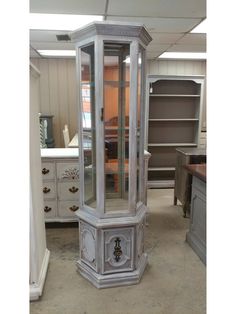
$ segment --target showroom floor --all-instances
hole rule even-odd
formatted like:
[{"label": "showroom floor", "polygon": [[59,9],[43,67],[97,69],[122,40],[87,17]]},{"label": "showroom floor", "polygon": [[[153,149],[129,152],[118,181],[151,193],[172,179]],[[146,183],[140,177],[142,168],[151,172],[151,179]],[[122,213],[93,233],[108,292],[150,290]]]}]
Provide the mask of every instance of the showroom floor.
[{"label": "showroom floor", "polygon": [[43,294],[39,300],[30,303],[30,314],[37,314],[164,314],[204,314],[206,310],[206,267],[186,242],[185,238],[189,223],[189,218],[183,218],[181,206],[173,206],[173,189],[148,189],[149,225],[146,230],[145,245],[149,261],[140,283],[132,286],[103,289],[97,289],[76,271],[76,260],[78,256],[78,227],[72,225],[62,228],[46,228],[47,247],[50,251],[50,261]]}]

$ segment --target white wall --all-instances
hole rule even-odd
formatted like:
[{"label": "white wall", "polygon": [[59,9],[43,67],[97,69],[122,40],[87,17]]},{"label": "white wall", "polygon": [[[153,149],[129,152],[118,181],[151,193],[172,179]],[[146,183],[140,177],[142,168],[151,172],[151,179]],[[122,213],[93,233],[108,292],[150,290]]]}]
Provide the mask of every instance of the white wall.
[{"label": "white wall", "polygon": [[[68,124],[71,138],[77,131],[77,117],[78,115],[76,99],[76,80],[75,59],[70,58],[32,58],[31,60],[33,64],[35,64],[41,73],[39,86],[40,90],[40,112],[44,114],[50,114],[54,115],[53,121],[53,125],[55,144],[56,147],[64,147],[64,143],[62,131],[64,124]],[[169,60],[167,61],[161,60],[159,61],[148,61],[147,74],[158,74],[201,75],[206,75],[206,61],[189,61]],[[206,121],[205,98],[203,101],[203,115],[202,120],[204,124]]]}]

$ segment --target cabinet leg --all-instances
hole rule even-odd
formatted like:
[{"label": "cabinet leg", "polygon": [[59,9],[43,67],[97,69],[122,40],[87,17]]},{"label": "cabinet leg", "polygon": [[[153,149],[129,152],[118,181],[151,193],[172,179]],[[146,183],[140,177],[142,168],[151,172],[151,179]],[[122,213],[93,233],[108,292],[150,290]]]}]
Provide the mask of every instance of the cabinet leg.
[{"label": "cabinet leg", "polygon": [[186,203],[183,207],[183,217],[186,218],[187,217],[186,214],[187,212]]},{"label": "cabinet leg", "polygon": [[177,198],[178,197],[174,196],[174,205],[177,205]]}]

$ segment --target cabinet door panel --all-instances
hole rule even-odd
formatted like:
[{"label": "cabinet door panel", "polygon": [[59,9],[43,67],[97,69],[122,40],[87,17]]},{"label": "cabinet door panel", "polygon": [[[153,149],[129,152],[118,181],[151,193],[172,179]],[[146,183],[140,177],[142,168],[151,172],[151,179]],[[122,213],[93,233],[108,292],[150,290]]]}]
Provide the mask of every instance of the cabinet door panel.
[{"label": "cabinet door panel", "polygon": [[45,200],[44,203],[44,215],[45,219],[51,218],[55,218],[57,215],[57,201],[53,200],[52,201],[48,200]]},{"label": "cabinet door panel", "polygon": [[56,188],[54,180],[53,182],[44,182],[43,185],[43,191],[44,199],[52,199],[56,198]]},{"label": "cabinet door panel", "polygon": [[78,201],[79,199],[79,183],[77,182],[71,181],[69,182],[58,182],[58,196],[59,200],[74,200]]},{"label": "cabinet door panel", "polygon": [[77,201],[59,201],[58,204],[58,214],[60,217],[73,218],[76,220],[77,219],[77,215],[76,217],[75,212],[79,209],[79,205]]},{"label": "cabinet door panel", "polygon": [[42,176],[43,180],[52,179],[56,178],[55,177],[55,166],[54,162],[43,162],[42,165]]},{"label": "cabinet door panel", "polygon": [[66,162],[68,163],[57,163],[57,179],[70,179],[74,180],[79,179],[79,164],[75,162],[74,163],[70,162]]}]

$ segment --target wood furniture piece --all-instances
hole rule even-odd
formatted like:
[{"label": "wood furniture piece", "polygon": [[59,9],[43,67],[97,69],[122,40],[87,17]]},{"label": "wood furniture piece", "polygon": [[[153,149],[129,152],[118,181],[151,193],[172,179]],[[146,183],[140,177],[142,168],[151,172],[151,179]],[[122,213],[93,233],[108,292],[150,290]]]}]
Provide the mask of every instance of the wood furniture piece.
[{"label": "wood furniture piece", "polygon": [[176,147],[197,147],[201,130],[201,122],[204,76],[149,75],[147,86],[147,108],[146,116],[149,117],[146,126],[146,147],[151,154],[148,170],[148,187],[160,188],[165,187],[169,188],[174,187],[174,183],[176,159],[176,155],[175,151]]},{"label": "wood furniture piece", "polygon": [[79,208],[79,172],[78,153],[78,149],[67,148],[54,148],[52,149],[41,149],[41,156],[42,162],[41,169],[41,173],[43,180],[43,187],[42,189],[44,197],[44,212],[45,222],[65,222],[78,221],[77,217],[75,213]]},{"label": "wood furniture piece", "polygon": [[43,209],[43,200],[41,168],[40,147],[39,118],[38,119],[39,101],[39,79],[40,73],[36,67],[32,64],[30,64],[30,137],[30,192],[30,212],[30,235],[29,239],[30,251],[29,266],[30,270],[29,275],[30,300],[37,300],[42,295],[44,284],[46,277],[50,254],[50,251],[47,249]]},{"label": "wood furniture piece", "polygon": [[184,217],[186,217],[186,213],[190,210],[191,190],[192,177],[187,171],[184,166],[191,163],[191,164],[206,163],[206,150],[198,148],[176,148],[176,164],[175,177],[174,200],[174,205],[177,205],[177,199],[182,203],[184,213]]},{"label": "wood furniture piece", "polygon": [[63,135],[65,148],[67,148],[70,142],[70,137],[69,132],[68,125],[65,125],[63,131]]},{"label": "wood furniture piece", "polygon": [[[144,126],[145,120],[144,111],[145,89],[145,48],[152,39],[143,25],[108,21],[92,23],[72,33],[71,38],[76,43],[77,61],[78,94],[79,112],[79,137],[80,187],[79,210],[76,214],[79,220],[80,254],[77,264],[79,272],[87,279],[98,288],[135,284],[139,282],[147,263],[147,255],[144,251],[144,233],[147,208],[145,204],[146,200],[144,149]],[[84,140],[90,134],[91,159],[89,163],[84,163],[85,153],[87,145]],[[115,144],[106,147],[108,140]]]},{"label": "wood furniture piece", "polygon": [[185,166],[186,170],[193,176],[192,184],[191,203],[191,210],[190,223],[189,230],[186,235],[186,240],[203,262],[206,265],[206,164],[190,164]]},{"label": "wood furniture piece", "polygon": [[71,140],[68,145],[68,148],[78,148],[79,147],[78,140],[78,133],[76,133]]},{"label": "wood furniture piece", "polygon": [[39,118],[41,126],[42,126],[41,129],[43,131],[43,135],[45,143],[48,149],[49,148],[54,148],[55,143],[54,145],[53,130],[53,115],[46,115],[40,114]]}]

